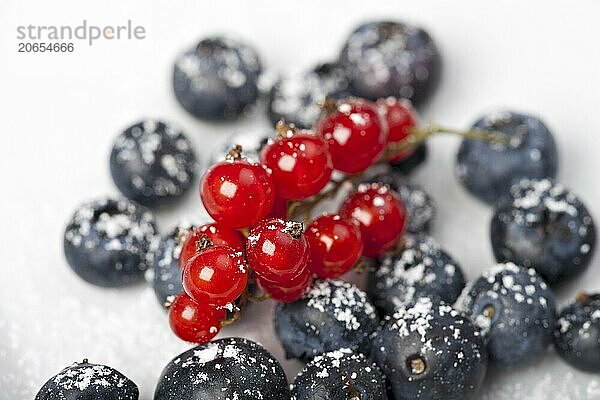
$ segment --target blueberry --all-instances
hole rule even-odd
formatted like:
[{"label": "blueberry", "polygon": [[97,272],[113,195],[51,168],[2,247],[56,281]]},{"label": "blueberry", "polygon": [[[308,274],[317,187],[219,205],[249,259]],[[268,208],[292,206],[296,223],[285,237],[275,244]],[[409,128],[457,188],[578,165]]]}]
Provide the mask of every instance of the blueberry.
[{"label": "blueberry", "polygon": [[154,400],[198,400],[202,399],[219,400],[254,400],[258,399],[273,400],[290,400],[290,395],[287,380],[283,369],[277,360],[259,344],[243,338],[225,338],[203,344],[191,349],[174,358],[163,370],[154,395]]},{"label": "blueberry", "polygon": [[288,358],[298,358],[304,360],[309,360],[318,355],[343,348],[367,352],[370,345],[370,337],[377,328],[379,321],[374,308],[367,298],[366,294],[355,286],[339,280],[317,280],[304,297],[293,303],[278,303],[275,310],[275,329]]},{"label": "blueberry", "polygon": [[369,273],[367,293],[374,304],[383,314],[392,315],[396,308],[409,304],[420,297],[427,297],[436,302],[442,301],[451,304],[455,302],[465,285],[465,279],[460,267],[439,245],[433,238],[425,236],[417,236],[408,234],[403,236],[402,249],[396,252],[387,253],[381,260],[379,266]]},{"label": "blueberry", "polygon": [[147,209],[123,198],[119,199],[99,199],[85,203],[76,210],[66,228],[64,236],[64,253],[70,267],[82,278],[88,282],[102,287],[117,287],[140,281],[150,262],[150,251],[154,243],[157,231],[153,215]]},{"label": "blueberry", "polygon": [[211,153],[210,162],[210,166],[215,164],[224,160],[229,151],[233,148],[234,145],[241,145],[243,150],[242,155],[250,161],[256,163],[260,162],[260,153],[262,149],[268,141],[269,138],[275,138],[275,129],[259,128],[252,128],[245,131],[232,134],[226,140],[223,144],[216,147]]},{"label": "blueberry", "polygon": [[345,70],[350,82],[350,90],[354,95],[372,100],[391,96],[409,99],[417,107],[430,97],[438,85],[441,73],[441,59],[435,44],[427,32],[420,28],[397,22],[381,21],[363,24],[352,33],[345,44],[339,58],[339,63]]},{"label": "blueberry", "polygon": [[436,204],[432,197],[419,186],[408,182],[405,177],[392,170],[386,173],[379,174],[367,180],[369,182],[377,182],[382,183],[388,186],[399,195],[405,206],[407,211],[408,219],[407,231],[414,234],[429,233],[434,219],[436,215]]},{"label": "blueberry", "polygon": [[426,142],[417,147],[413,153],[406,158],[400,161],[395,162],[390,164],[393,170],[403,175],[409,175],[413,173],[416,169],[426,162],[428,154],[428,148]]},{"label": "blueberry", "polygon": [[268,113],[273,124],[282,119],[289,123],[293,123],[299,128],[307,129],[312,128],[321,114],[321,109],[318,105],[328,97],[346,97],[342,94],[347,91],[348,83],[344,71],[335,64],[322,64],[309,71],[281,78],[273,86],[270,93],[268,103]]},{"label": "blueberry", "polygon": [[238,117],[247,107],[255,102],[259,94],[257,84],[262,68],[256,51],[244,43],[230,38],[222,37],[211,37],[202,40],[196,47],[187,51],[176,60],[173,75],[173,84],[175,96],[179,102],[186,110],[200,119],[213,120],[229,120]]},{"label": "blueberry", "polygon": [[529,269],[510,263],[498,265],[484,272],[478,279],[468,284],[456,305],[459,310],[464,311],[481,330],[487,341],[488,352],[492,363],[501,368],[514,368],[531,362],[540,356],[551,342],[556,318],[556,309],[554,296],[540,275],[533,269]]},{"label": "blueberry", "polygon": [[387,400],[385,378],[378,366],[361,353],[356,353],[349,349],[339,349],[316,357],[310,362],[303,369],[297,376],[292,387],[292,400],[346,400],[350,399],[371,400]]},{"label": "blueberry", "polygon": [[511,261],[519,265],[534,268],[552,285],[565,282],[584,271],[590,263],[596,244],[596,229],[591,216],[583,203],[573,194],[562,186],[549,180],[523,180],[511,188],[510,192],[499,201],[495,208],[491,226],[491,241],[495,257],[500,262]]},{"label": "blueberry", "polygon": [[563,359],[576,368],[585,371],[596,373],[600,373],[600,294],[587,294],[583,293],[578,296],[577,301],[569,305],[560,313],[554,335],[554,344],[557,352]]},{"label": "blueberry", "polygon": [[466,189],[475,196],[487,203],[492,204],[501,196],[508,192],[512,184],[523,178],[538,179],[555,177],[558,169],[558,156],[555,142],[551,133],[544,123],[535,117],[510,111],[499,111],[482,116],[473,126],[473,128],[484,130],[501,132],[509,136],[510,140],[508,144],[489,143],[481,140],[469,139],[463,140],[458,153],[456,170],[459,179]]},{"label": "blueberry", "polygon": [[76,363],[71,366],[64,369],[56,375],[48,380],[36,395],[35,400],[92,400],[96,399],[109,400],[137,400],[139,396],[138,388],[135,383],[116,370],[107,366],[89,363],[87,359],[80,363]]},{"label": "blueberry", "polygon": [[188,224],[182,224],[174,229],[166,235],[162,237],[152,257],[153,263],[146,276],[150,283],[154,291],[158,301],[163,307],[167,308],[168,304],[179,294],[183,291],[182,278],[182,271],[179,265],[179,258],[182,247],[190,231],[193,227]]},{"label": "blueberry", "polygon": [[372,353],[373,358],[386,375],[396,400],[421,399],[466,400],[473,398],[481,386],[487,369],[487,355],[483,341],[478,331],[469,320],[461,315],[450,306],[443,303],[436,303],[427,298],[419,298],[414,304],[398,309],[393,316],[388,317],[373,342]]},{"label": "blueberry", "polygon": [[110,168],[113,179],[120,192],[130,199],[148,207],[163,206],[182,196],[191,187],[198,172],[198,164],[191,143],[182,132],[166,122],[147,119],[130,126],[118,136],[113,146],[110,158]]}]

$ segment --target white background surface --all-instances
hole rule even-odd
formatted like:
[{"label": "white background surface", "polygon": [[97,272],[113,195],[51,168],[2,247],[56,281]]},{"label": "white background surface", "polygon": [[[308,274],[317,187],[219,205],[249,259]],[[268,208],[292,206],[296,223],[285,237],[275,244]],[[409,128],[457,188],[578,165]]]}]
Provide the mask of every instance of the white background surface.
[{"label": "white background surface", "polygon": [[[157,306],[151,290],[142,285],[126,290],[103,290],[84,283],[68,269],[62,253],[62,232],[76,204],[98,195],[117,194],[108,172],[108,155],[113,137],[128,124],[144,116],[162,117],[180,124],[204,155],[228,133],[266,122],[261,113],[233,124],[211,125],[197,121],[181,110],[171,93],[170,76],[173,58],[205,34],[224,32],[236,33],[256,46],[266,66],[281,71],[307,67],[336,57],[344,38],[359,21],[381,17],[411,21],[429,29],[445,59],[442,84],[423,116],[463,128],[482,112],[500,106],[540,114],[556,135],[561,161],[559,179],[580,195],[600,222],[600,186],[598,182],[600,139],[600,46],[600,3],[593,1],[334,1],[138,1],[41,1],[3,0],[0,4],[0,130],[1,143],[0,272],[0,400],[31,399],[45,380],[68,364],[85,358],[120,369],[140,386],[143,400],[149,400],[162,367],[175,355],[189,347],[171,335],[163,311]],[[454,138],[437,138],[432,144],[429,163],[415,177],[439,202],[439,215],[433,235],[459,260],[470,278],[493,263],[487,230],[491,211],[464,192],[453,174],[454,156],[459,142]],[[481,399],[600,399],[600,377],[576,372],[550,352],[543,360],[526,369],[510,373],[490,373]],[[95,25],[121,25],[129,19],[146,28],[147,38],[141,41],[102,41],[90,47],[77,41],[74,54],[17,54],[16,25],[79,25],[84,18]],[[264,343],[283,362],[282,349],[272,340],[271,304],[263,304],[224,335],[245,334]],[[161,229],[164,233],[178,220],[204,221],[206,216],[195,191],[178,208],[157,213]],[[586,274],[558,294],[561,305],[581,289],[600,290],[600,261],[597,256]],[[300,364],[287,361],[284,366],[294,375]]]}]

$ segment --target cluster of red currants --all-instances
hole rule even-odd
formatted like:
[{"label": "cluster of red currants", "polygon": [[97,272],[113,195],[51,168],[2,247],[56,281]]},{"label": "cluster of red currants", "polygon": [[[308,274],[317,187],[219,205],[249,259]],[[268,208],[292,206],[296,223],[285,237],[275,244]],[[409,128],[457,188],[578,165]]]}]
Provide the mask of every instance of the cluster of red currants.
[{"label": "cluster of red currants", "polygon": [[354,98],[337,102],[328,100],[323,106],[323,114],[313,130],[295,130],[293,126],[278,124],[277,136],[262,149],[260,165],[244,158],[239,145],[230,152],[225,160],[212,166],[203,177],[200,190],[202,202],[207,211],[216,222],[193,229],[183,246],[179,260],[183,275],[184,292],[175,298],[169,309],[170,324],[175,333],[184,340],[201,343],[213,338],[242,301],[254,296],[248,288],[251,278],[270,297],[277,301],[292,302],[300,298],[311,284],[313,277],[335,278],[351,270],[362,257],[377,257],[396,244],[404,230],[406,223],[406,209],[395,193],[380,184],[362,184],[343,201],[337,214],[324,214],[311,221],[308,214],[303,223],[286,220],[292,217],[289,205],[314,200],[332,184],[333,170],[355,177],[377,162],[402,160],[411,154],[410,146],[400,146],[401,150],[389,152],[399,143],[406,142],[417,122],[416,114],[410,104],[402,100],[388,99],[376,103]]}]

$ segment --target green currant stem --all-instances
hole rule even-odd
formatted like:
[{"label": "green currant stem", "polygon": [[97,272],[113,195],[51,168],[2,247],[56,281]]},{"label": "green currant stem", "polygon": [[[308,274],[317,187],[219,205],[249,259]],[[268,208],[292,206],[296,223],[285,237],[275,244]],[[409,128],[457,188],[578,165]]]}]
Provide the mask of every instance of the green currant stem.
[{"label": "green currant stem", "polygon": [[227,319],[221,321],[220,324],[222,328],[230,326],[237,322],[241,317],[242,311],[242,310],[238,308],[235,312],[233,316]]},{"label": "green currant stem", "polygon": [[353,271],[360,275],[361,274],[365,271],[368,266],[366,261],[362,258],[352,267],[352,269]]},{"label": "green currant stem", "polygon": [[[221,321],[221,327],[224,327],[232,325],[240,319],[243,312],[247,305],[248,301],[255,303],[263,302],[271,298],[271,293],[264,292],[258,295],[253,295],[250,291],[248,283],[244,291],[237,300],[237,305],[235,305],[235,311],[233,315],[229,318],[225,320]],[[254,273],[252,269],[249,265],[245,265],[248,269],[249,275]]]},{"label": "green currant stem", "polygon": [[305,225],[309,222],[314,209],[320,204],[320,202],[325,200],[335,198],[346,183],[353,183],[361,180],[363,174],[347,175],[339,180],[331,182],[332,186],[328,189],[306,200],[298,201],[293,201],[288,204],[287,215],[288,219],[294,219],[300,216],[304,217]]},{"label": "green currant stem", "polygon": [[248,300],[254,303],[259,303],[267,300],[271,298],[271,294],[266,292],[263,293],[257,296],[251,295],[248,296]]},{"label": "green currant stem", "polygon": [[271,298],[270,294],[265,292],[257,296],[251,294],[247,285],[246,288],[242,294],[237,300],[237,305],[235,305],[235,312],[231,317],[220,322],[221,327],[226,327],[231,325],[238,321],[241,317],[241,316],[249,301],[255,303],[263,302]]},{"label": "green currant stem", "polygon": [[243,228],[239,229],[240,233],[246,238],[250,235],[249,228]]},{"label": "green currant stem", "polygon": [[491,143],[508,144],[510,139],[506,134],[496,131],[490,131],[474,129],[464,131],[440,126],[433,122],[422,128],[415,128],[411,129],[410,134],[406,140],[388,144],[385,154],[385,159],[389,159],[396,154],[416,147],[434,135],[443,134],[450,134],[460,136],[467,139],[479,140]]},{"label": "green currant stem", "polygon": [[221,327],[226,327],[231,325],[238,321],[241,317],[242,313],[246,306],[248,301],[249,292],[247,286],[246,288],[238,300],[238,304],[235,306],[235,310],[233,315],[230,318],[220,321]]}]

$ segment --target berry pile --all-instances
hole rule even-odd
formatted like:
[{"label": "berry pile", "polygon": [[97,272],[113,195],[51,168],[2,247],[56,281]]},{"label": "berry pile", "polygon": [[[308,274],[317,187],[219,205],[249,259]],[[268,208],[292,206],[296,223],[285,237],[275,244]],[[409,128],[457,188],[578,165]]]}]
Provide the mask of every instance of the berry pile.
[{"label": "berry pile", "polygon": [[[179,338],[200,345],[173,359],[163,371],[154,400],[235,399],[473,399],[481,386],[489,364],[508,369],[535,362],[553,341],[558,353],[573,366],[588,371],[600,371],[600,308],[597,294],[583,295],[558,316],[553,289],[587,269],[596,245],[595,225],[583,202],[555,181],[559,154],[550,131],[539,118],[507,110],[482,117],[467,132],[420,122],[417,108],[433,94],[440,76],[440,57],[432,38],[422,29],[395,22],[376,22],[359,26],[348,39],[337,62],[325,64],[297,78],[281,77],[267,90],[260,86],[262,67],[255,50],[240,42],[221,37],[205,39],[178,59],[173,72],[174,94],[186,110],[203,120],[228,120],[245,112],[266,92],[269,117],[277,124],[271,132],[249,131],[229,137],[228,148],[216,148],[199,184],[202,204],[214,221],[197,226],[182,225],[160,238],[148,207],[163,207],[184,194],[200,171],[189,139],[166,123],[147,119],[128,128],[117,139],[111,157],[111,171],[118,189],[129,198],[89,202],[75,213],[64,235],[65,254],[70,265],[85,281],[102,286],[120,286],[137,281],[146,273],[160,303],[167,308],[170,327]],[[456,164],[458,179],[472,195],[494,206],[490,237],[497,265],[467,284],[462,268],[432,237],[437,203],[410,178],[412,170],[426,159],[425,141],[442,132],[463,137]],[[274,327],[287,356],[308,362],[289,391],[281,365],[260,345],[241,337],[210,341],[225,327],[239,320],[249,302],[275,300]],[[106,375],[106,388],[88,387],[108,399],[137,398],[137,388],[114,370],[80,364],[49,381],[37,398],[70,398],[74,378],[98,383]],[[350,271],[361,272],[368,271],[367,292],[340,279]],[[326,203],[333,200],[340,204],[336,212],[322,212]]]}]

